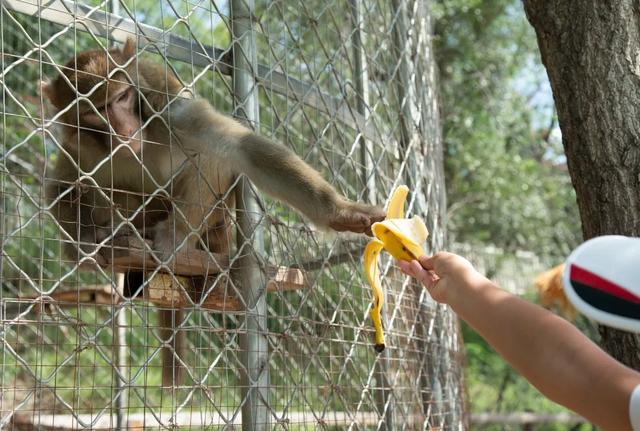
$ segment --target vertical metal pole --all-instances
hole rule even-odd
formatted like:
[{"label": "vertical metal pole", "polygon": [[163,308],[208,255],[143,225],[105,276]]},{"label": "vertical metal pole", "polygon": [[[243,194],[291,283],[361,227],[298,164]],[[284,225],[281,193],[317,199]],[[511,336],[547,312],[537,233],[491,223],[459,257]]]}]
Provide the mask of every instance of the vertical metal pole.
[{"label": "vertical metal pole", "polygon": [[[245,314],[245,332],[240,336],[241,359],[244,368],[241,372],[241,381],[243,405],[242,410],[242,430],[247,431],[261,431],[270,429],[269,418],[269,374],[266,305],[265,289],[266,281],[260,262],[258,253],[262,248],[262,238],[259,227],[261,216],[259,207],[251,190],[247,179],[243,179],[238,186],[236,192],[236,201],[238,229],[237,241],[240,258],[238,263],[239,271],[236,280],[240,282],[244,299],[247,306]],[[231,9],[233,41],[233,79],[235,110],[236,116],[245,120],[252,126],[256,127],[259,123],[259,103],[255,77],[257,66],[256,39],[253,26],[254,10],[254,0],[231,0]]]},{"label": "vertical metal pole", "polygon": [[[116,362],[115,366],[118,372],[114,373],[114,377],[116,381],[116,393],[119,394],[116,405],[116,430],[127,430],[127,406],[128,400],[127,383],[124,379],[128,374],[128,368],[127,363],[128,351],[126,337],[127,323],[125,309],[118,311],[115,322],[114,340]],[[117,293],[116,298],[123,299],[124,285],[124,273],[116,273],[116,287]],[[117,305],[114,304],[114,309],[117,313]]]},{"label": "vertical metal pole", "polygon": [[[420,68],[417,64],[410,61],[411,56],[416,51],[421,53],[415,57],[418,62],[424,57],[423,46],[418,47],[413,45],[419,40],[428,37],[423,34],[426,30],[421,21],[424,17],[424,0],[392,0],[393,10],[396,16],[393,28],[393,37],[399,63],[397,81],[397,90],[398,104],[401,115],[400,127],[401,133],[401,147],[407,162],[403,180],[413,189],[415,184],[414,175],[421,175],[417,167],[419,159],[424,156],[421,152],[421,147],[409,148],[413,139],[425,139],[425,135],[419,136],[418,132],[426,133],[425,129],[431,127],[440,127],[437,120],[422,125],[422,130],[418,127],[419,119],[416,105],[418,96],[416,86],[411,76],[416,74]],[[429,357],[425,358],[420,380],[423,411],[428,418],[430,426],[435,426],[435,418],[439,418],[439,403],[437,399],[439,389],[438,374],[438,359],[426,342],[421,345],[421,350],[425,356],[431,354],[437,358]],[[407,22],[407,5],[412,5],[414,1],[419,2],[418,16],[411,15],[414,22],[412,29],[413,39],[409,36],[409,26]],[[423,317],[427,316],[425,307],[420,307],[419,329],[416,335],[423,340],[428,336],[424,326],[429,322]],[[428,209],[419,207],[423,199],[417,199],[414,210],[417,214]],[[437,151],[427,157],[439,157]],[[432,236],[432,240],[441,233],[441,229]],[[422,193],[422,190],[415,190],[416,193]],[[420,292],[420,288],[416,287],[416,292]],[[429,71],[434,66],[428,65]]]},{"label": "vertical metal pole", "polygon": [[[400,112],[401,147],[405,152],[409,145],[413,132],[413,105],[414,95],[413,86],[411,80],[411,68],[409,58],[409,48],[410,40],[408,36],[408,29],[406,19],[406,12],[405,8],[406,0],[392,0],[392,9],[394,13],[393,38],[398,63],[399,61],[398,74],[396,78],[397,86],[398,107]],[[405,153],[405,157],[409,156]]]},{"label": "vertical metal pole", "polygon": [[[123,379],[127,374],[127,364],[128,352],[126,336],[127,321],[125,310],[121,309],[117,315],[116,319],[116,330],[115,334],[116,352],[116,367],[123,378],[119,377],[116,372],[116,385],[119,395],[116,405],[116,416],[117,420],[116,429],[122,431],[127,429],[127,409],[128,397],[127,384]],[[116,282],[117,298],[122,301],[123,298],[125,277],[125,273],[116,273]],[[119,15],[120,7],[119,0],[111,0],[110,5],[112,15]],[[113,27],[108,24],[108,30]]]},{"label": "vertical metal pole", "polygon": [[[352,26],[354,30],[352,38],[353,44],[354,72],[354,79],[357,101],[356,106],[357,112],[363,116],[366,125],[369,115],[368,109],[369,101],[369,78],[364,46],[365,40],[363,29],[362,0],[351,0],[351,8]],[[358,138],[358,144],[360,148],[363,182],[365,186],[365,193],[364,197],[367,202],[374,204],[376,203],[376,194],[375,167],[373,157],[373,144],[365,139],[362,133]]]},{"label": "vertical metal pole", "polygon": [[114,16],[119,16],[120,8],[119,0],[112,0],[111,3],[111,14],[116,15]]},{"label": "vertical metal pole", "polygon": [[[351,14],[353,33],[354,80],[357,99],[356,109],[365,118],[365,125],[368,118],[369,90],[369,78],[364,46],[365,42],[363,29],[362,0],[351,0]],[[377,387],[375,396],[377,409],[384,418],[379,430],[390,430],[394,429],[393,410],[393,400],[388,379],[389,366],[389,349],[380,354],[375,364],[375,372]],[[372,203],[376,203],[376,185],[374,173],[373,145],[360,134],[359,141],[362,165],[362,173],[366,190],[365,199]]]}]

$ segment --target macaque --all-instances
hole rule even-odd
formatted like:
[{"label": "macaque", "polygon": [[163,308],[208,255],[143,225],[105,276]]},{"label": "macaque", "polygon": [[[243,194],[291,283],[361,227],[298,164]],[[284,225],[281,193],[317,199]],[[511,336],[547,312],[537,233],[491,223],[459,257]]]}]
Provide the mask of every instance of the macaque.
[{"label": "macaque", "polygon": [[165,262],[180,248],[204,248],[219,252],[227,251],[230,238],[229,208],[234,206],[233,193],[228,191],[237,174],[245,174],[259,188],[296,209],[318,226],[336,230],[369,233],[372,224],[385,218],[382,208],[350,201],[342,196],[313,169],[286,147],[259,135],[232,119],[218,112],[205,100],[192,97],[167,68],[136,56],[136,44],[130,38],[122,48],[85,51],[69,61],[55,80],[42,83],[42,92],[56,109],[62,132],[58,139],[62,146],[47,191],[54,215],[74,245],[66,250],[69,257],[78,257],[78,247],[85,253],[94,252],[97,243],[130,233],[133,227],[153,242],[153,249]]}]

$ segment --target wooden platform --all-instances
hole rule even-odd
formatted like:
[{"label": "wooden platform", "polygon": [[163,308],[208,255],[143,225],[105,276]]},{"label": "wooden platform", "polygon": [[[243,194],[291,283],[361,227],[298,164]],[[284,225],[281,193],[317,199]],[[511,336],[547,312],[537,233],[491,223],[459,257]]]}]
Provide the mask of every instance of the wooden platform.
[{"label": "wooden platform", "polygon": [[[191,250],[178,252],[173,260],[166,264],[160,262],[136,239],[122,237],[111,247],[102,249],[100,255],[100,264],[105,270],[126,274],[123,295],[136,301],[147,301],[159,307],[176,309],[198,307],[209,310],[224,311],[241,311],[244,307],[239,295],[240,286],[234,287],[229,278],[237,269],[230,267],[228,256],[200,250]],[[58,291],[48,296],[31,296],[17,298],[17,302],[37,303],[40,309],[50,312],[56,307],[71,307],[79,305],[105,306],[119,303],[120,297],[111,285],[100,285],[65,291]],[[265,268],[266,292],[290,291],[306,288],[308,284],[305,271],[301,269],[270,265]],[[92,268],[87,264],[86,269]]]},{"label": "wooden platform", "polygon": [[[178,251],[170,262],[162,263],[153,255],[150,241],[142,242],[134,237],[120,237],[115,239],[110,246],[103,246],[100,250],[96,260],[99,261],[100,266],[109,271],[125,273],[131,271],[151,271],[157,268],[162,267],[174,274],[188,276],[208,276],[218,274],[229,267],[229,256],[195,249]],[[87,263],[82,266],[90,270],[98,269],[93,265]]]},{"label": "wooden platform", "polygon": [[[231,287],[227,280],[217,280],[221,277],[194,277],[176,276],[166,273],[159,272],[149,278],[140,295],[132,296],[133,301],[147,301],[158,307],[176,309],[198,307],[208,310],[217,311],[240,311],[244,308],[241,301],[236,294],[236,290]],[[119,303],[120,299],[112,285],[106,285],[86,286],[80,289],[57,291],[47,296],[23,296],[10,300],[13,305],[36,303],[37,312],[53,313],[56,307],[67,308],[79,306],[109,306]],[[268,267],[267,272],[267,278],[266,293],[303,289],[308,286],[304,272],[300,270],[283,267]],[[125,291],[136,290],[139,286],[127,287]],[[207,291],[209,291],[201,305],[197,305]],[[138,274],[144,278],[143,273]]]}]

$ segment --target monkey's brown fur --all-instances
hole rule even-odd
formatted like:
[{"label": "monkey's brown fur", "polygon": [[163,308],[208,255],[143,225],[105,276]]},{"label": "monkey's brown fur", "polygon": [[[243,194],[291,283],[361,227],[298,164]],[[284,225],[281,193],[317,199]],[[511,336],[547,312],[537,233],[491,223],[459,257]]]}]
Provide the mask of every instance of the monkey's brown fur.
[{"label": "monkey's brown fur", "polygon": [[152,240],[161,257],[168,260],[179,247],[206,247],[213,251],[227,252],[230,239],[229,207],[234,207],[232,195],[228,190],[236,174],[245,174],[261,189],[294,207],[318,225],[341,231],[368,232],[373,222],[385,219],[381,208],[349,201],[340,195],[314,170],[287,148],[255,133],[234,120],[215,111],[207,101],[193,98],[166,68],[135,56],[135,44],[130,38],[122,49],[85,51],[68,62],[61,75],[41,88],[59,114],[62,131],[58,140],[62,146],[47,192],[55,216],[72,241],[66,252],[73,257],[79,256],[75,241],[86,254],[95,251],[95,244],[114,235],[127,233],[131,224]]}]

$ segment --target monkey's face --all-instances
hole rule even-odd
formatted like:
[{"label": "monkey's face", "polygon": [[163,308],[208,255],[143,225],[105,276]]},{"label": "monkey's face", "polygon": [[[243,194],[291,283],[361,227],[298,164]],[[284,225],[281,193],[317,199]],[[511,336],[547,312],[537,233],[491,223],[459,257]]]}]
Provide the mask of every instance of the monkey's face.
[{"label": "monkey's face", "polygon": [[42,84],[42,91],[62,115],[63,122],[72,127],[76,127],[85,132],[97,134],[105,145],[107,150],[114,155],[130,157],[141,152],[143,138],[142,123],[139,110],[139,101],[137,67],[132,59],[135,55],[135,44],[129,39],[122,49],[114,48],[107,51],[95,50],[83,52],[62,67],[60,76],[52,82]]},{"label": "monkey's face", "polygon": [[142,122],[139,114],[138,103],[138,92],[132,85],[109,85],[102,104],[96,101],[87,107],[88,108],[79,114],[80,121],[84,126],[107,134],[103,142],[109,143],[114,154],[122,156],[132,156],[140,153],[143,139]]}]

